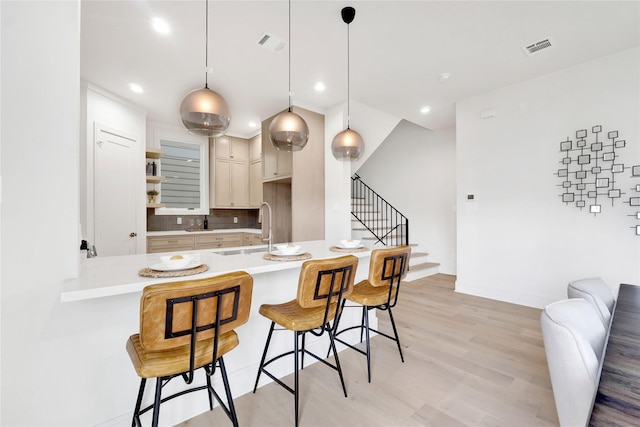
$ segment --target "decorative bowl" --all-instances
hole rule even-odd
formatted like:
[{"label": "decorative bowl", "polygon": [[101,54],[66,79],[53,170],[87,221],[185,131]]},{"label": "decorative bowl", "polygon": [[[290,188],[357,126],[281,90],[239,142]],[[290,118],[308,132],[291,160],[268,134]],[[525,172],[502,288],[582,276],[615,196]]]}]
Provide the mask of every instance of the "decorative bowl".
[{"label": "decorative bowl", "polygon": [[293,255],[298,253],[301,247],[301,246],[288,243],[290,244],[284,244],[276,245],[277,250],[282,254],[285,255]]},{"label": "decorative bowl", "polygon": [[166,256],[161,256],[160,259],[162,263],[165,267],[173,269],[177,269],[185,267],[191,262],[191,256],[187,255],[177,254]]},{"label": "decorative bowl", "polygon": [[342,247],[347,248],[355,248],[359,246],[360,242],[360,240],[340,240],[340,243]]}]

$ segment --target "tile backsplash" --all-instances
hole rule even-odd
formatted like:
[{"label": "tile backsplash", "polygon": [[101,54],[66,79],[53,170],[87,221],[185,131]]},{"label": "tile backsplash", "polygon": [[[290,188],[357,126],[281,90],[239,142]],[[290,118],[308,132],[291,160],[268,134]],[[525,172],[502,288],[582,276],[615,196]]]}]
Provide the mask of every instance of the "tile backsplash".
[{"label": "tile backsplash", "polygon": [[[208,225],[208,229],[214,230],[244,228],[251,228],[260,229],[261,225],[258,222],[258,209],[211,209],[209,215],[207,215]],[[155,215],[153,209],[147,209],[147,231],[169,231],[191,229],[199,229],[203,228],[204,215]],[[178,224],[178,218],[182,218],[182,224]],[[237,217],[237,223],[233,221]]]}]

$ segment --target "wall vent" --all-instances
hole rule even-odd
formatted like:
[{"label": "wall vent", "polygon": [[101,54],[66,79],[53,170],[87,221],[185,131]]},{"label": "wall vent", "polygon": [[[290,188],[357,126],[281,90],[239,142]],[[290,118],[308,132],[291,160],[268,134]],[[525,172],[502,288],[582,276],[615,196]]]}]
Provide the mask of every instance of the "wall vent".
[{"label": "wall vent", "polygon": [[537,42],[524,47],[523,48],[526,54],[530,56],[542,50],[547,49],[552,47],[553,45],[550,38],[545,39]]},{"label": "wall vent", "polygon": [[268,33],[263,33],[259,38],[256,43],[257,44],[274,53],[280,53],[287,45],[286,41],[272,34]]}]

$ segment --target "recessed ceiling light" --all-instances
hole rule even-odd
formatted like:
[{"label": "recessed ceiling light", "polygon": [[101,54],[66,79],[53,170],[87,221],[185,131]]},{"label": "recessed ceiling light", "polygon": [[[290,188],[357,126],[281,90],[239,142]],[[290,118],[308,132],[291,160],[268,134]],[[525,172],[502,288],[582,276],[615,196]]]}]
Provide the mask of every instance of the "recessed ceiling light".
[{"label": "recessed ceiling light", "polygon": [[431,111],[431,107],[429,106],[425,106],[421,108],[420,112],[423,114],[429,113]]},{"label": "recessed ceiling light", "polygon": [[130,83],[129,86],[130,90],[134,92],[135,93],[143,93],[144,91],[142,87],[138,84],[134,83]]},{"label": "recessed ceiling light", "polygon": [[444,72],[446,73],[441,73],[439,76],[439,80],[442,82],[448,81],[452,74]]},{"label": "recessed ceiling light", "polygon": [[166,34],[170,33],[171,29],[166,21],[160,18],[153,18],[152,21],[152,26],[155,31],[161,34]]},{"label": "recessed ceiling light", "polygon": [[314,87],[315,90],[320,92],[325,90],[325,86],[323,82],[317,82]]},{"label": "recessed ceiling light", "polygon": [[252,128],[256,128],[257,126],[258,125],[254,122],[253,121],[249,122],[249,127]]}]

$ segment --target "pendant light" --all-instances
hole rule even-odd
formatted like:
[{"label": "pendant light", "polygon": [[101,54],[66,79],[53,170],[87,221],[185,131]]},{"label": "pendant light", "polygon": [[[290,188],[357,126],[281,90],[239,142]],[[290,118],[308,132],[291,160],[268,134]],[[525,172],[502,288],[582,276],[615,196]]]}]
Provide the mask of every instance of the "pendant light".
[{"label": "pendant light", "polygon": [[208,88],[208,29],[209,25],[208,0],[206,4],[205,21],[205,84],[204,88],[194,90],[188,93],[183,100],[180,107],[180,115],[184,125],[190,133],[210,137],[216,137],[224,135],[229,126],[231,118],[226,100],[218,93]]},{"label": "pendant light", "polygon": [[349,62],[350,58],[349,51],[350,46],[349,39],[349,25],[353,20],[355,16],[355,9],[352,7],[346,7],[341,10],[341,15],[343,20],[347,25],[347,115],[347,128],[336,135],[332,142],[331,149],[333,154],[336,159],[349,161],[358,160],[364,152],[364,141],[360,134],[350,128],[350,97],[349,93],[350,87],[350,71]]},{"label": "pendant light", "polygon": [[288,60],[289,62],[289,106],[288,111],[279,113],[272,121],[269,127],[269,137],[272,144],[277,150],[284,151],[297,151],[302,150],[307,143],[309,138],[309,129],[307,124],[302,117],[292,111],[291,72],[291,1],[289,0],[289,46],[288,50],[289,56]]}]

